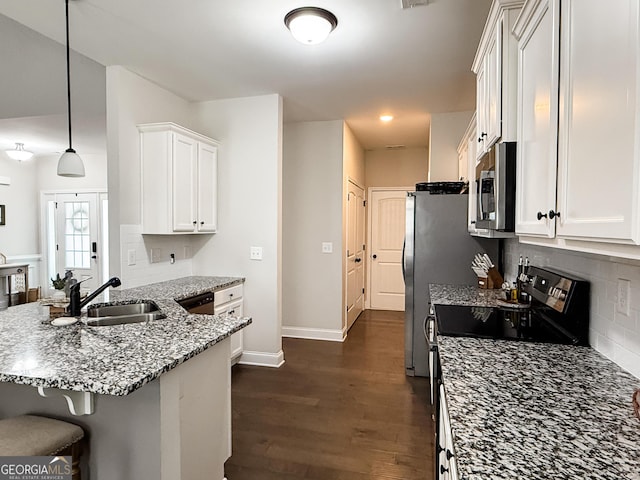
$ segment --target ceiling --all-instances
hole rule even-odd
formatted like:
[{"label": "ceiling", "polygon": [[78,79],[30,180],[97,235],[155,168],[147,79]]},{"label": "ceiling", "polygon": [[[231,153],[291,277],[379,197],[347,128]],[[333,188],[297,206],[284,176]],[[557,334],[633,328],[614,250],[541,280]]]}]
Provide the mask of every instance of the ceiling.
[{"label": "ceiling", "polygon": [[[400,0],[316,0],[313,5],[331,10],[338,18],[339,25],[324,44],[308,46],[297,43],[283,25],[283,17],[290,10],[308,4],[297,0],[75,0],[70,3],[71,45],[74,50],[102,65],[121,65],[189,100],[198,101],[278,93],[284,97],[284,122],[345,119],[365,149],[383,148],[388,145],[427,146],[430,114],[475,109],[475,78],[470,69],[489,8],[491,0],[431,0],[428,5],[402,10]],[[60,43],[64,43],[64,0],[21,0],[1,2],[0,13]],[[391,113],[396,118],[389,124],[382,124],[377,117],[383,113]],[[64,73],[56,75],[64,85]]]}]

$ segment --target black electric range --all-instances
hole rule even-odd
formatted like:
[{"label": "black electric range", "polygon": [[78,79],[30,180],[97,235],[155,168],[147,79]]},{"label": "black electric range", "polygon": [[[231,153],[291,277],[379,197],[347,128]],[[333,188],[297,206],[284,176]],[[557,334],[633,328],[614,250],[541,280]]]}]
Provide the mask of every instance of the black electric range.
[{"label": "black electric range", "polygon": [[523,283],[523,289],[531,299],[530,305],[486,307],[455,305],[434,305],[438,335],[566,344],[588,345],[589,305],[589,283],[561,272],[534,267],[530,267]]}]

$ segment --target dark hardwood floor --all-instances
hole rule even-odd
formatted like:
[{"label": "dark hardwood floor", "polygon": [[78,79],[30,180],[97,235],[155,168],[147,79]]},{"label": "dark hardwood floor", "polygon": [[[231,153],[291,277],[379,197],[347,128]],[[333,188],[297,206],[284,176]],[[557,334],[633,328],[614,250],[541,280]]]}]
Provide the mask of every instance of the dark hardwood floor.
[{"label": "dark hardwood floor", "polygon": [[432,479],[433,430],[427,379],[406,377],[404,371],[403,312],[365,311],[350,330],[346,341],[342,343],[284,338],[283,343],[286,363],[278,369],[237,365],[233,368],[232,385],[233,427],[233,454],[224,467],[229,480],[361,480],[368,479],[391,480]]}]

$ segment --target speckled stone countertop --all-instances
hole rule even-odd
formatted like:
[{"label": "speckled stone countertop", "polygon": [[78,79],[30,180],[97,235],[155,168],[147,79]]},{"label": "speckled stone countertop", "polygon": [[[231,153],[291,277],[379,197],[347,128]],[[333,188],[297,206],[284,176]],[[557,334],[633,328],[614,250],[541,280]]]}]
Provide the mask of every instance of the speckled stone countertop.
[{"label": "speckled stone countertop", "polygon": [[640,480],[640,421],[633,414],[632,400],[633,390],[640,386],[640,381],[591,348],[559,345],[438,336],[438,345],[459,473],[461,480],[568,479]]},{"label": "speckled stone countertop", "polygon": [[526,305],[513,304],[505,301],[505,293],[500,289],[481,289],[476,286],[462,285],[438,284],[430,284],[429,291],[432,304],[449,305],[462,305],[484,307],[491,307],[526,308]]},{"label": "speckled stone countertop", "polygon": [[112,289],[110,293],[110,301],[129,303],[147,300],[156,302],[167,318],[143,323],[109,326],[89,327],[82,321],[70,326],[56,327],[49,324],[48,317],[38,303],[19,305],[0,312],[0,381],[21,384],[121,396],[132,392],[250,324],[251,318],[188,314],[175,300],[210,291],[218,290],[245,282],[243,278],[223,277],[186,277],[179,279],[121,291]]}]

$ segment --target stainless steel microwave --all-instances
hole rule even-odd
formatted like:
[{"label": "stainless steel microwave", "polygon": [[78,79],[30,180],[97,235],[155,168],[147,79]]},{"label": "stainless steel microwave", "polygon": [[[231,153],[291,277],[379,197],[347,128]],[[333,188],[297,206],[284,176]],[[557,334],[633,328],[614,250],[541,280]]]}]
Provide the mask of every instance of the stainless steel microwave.
[{"label": "stainless steel microwave", "polygon": [[515,227],[516,154],[516,142],[504,142],[495,144],[489,151],[482,156],[476,168],[476,184],[477,204],[476,227],[486,229],[508,232],[513,232]]}]

